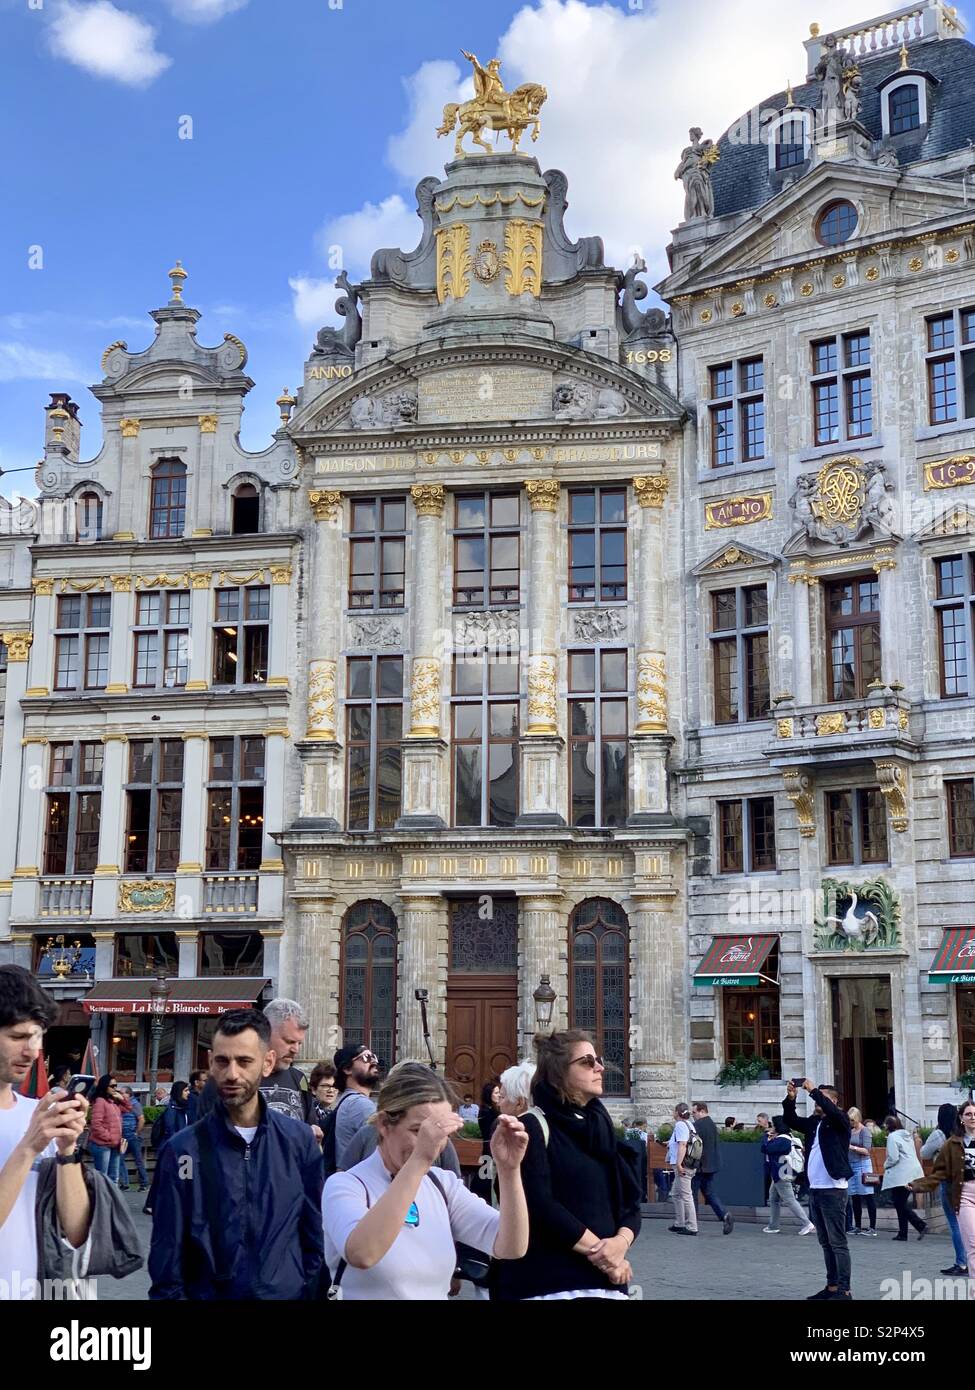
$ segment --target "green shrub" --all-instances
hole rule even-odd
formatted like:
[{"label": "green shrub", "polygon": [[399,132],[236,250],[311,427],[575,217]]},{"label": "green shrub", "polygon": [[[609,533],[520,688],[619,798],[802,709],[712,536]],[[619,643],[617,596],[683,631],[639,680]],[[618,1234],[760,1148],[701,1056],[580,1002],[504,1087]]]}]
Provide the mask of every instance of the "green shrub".
[{"label": "green shrub", "polygon": [[659,1143],[667,1143],[673,1133],[674,1125],[668,1121],[659,1126],[656,1132],[656,1138]]},{"label": "green shrub", "polygon": [[719,1129],[719,1138],[722,1142],[743,1143],[760,1143],[764,1136],[764,1132],[750,1127],[743,1130],[728,1130],[723,1128]]},{"label": "green shrub", "polygon": [[466,1120],[463,1124],[463,1127],[457,1137],[465,1139],[482,1140],[481,1130],[477,1121]]},{"label": "green shrub", "polygon": [[154,1105],[143,1107],[143,1114],[145,1122],[145,1131],[149,1131],[157,1117],[167,1108],[161,1105]]},{"label": "green shrub", "polygon": [[769,1070],[768,1064],[763,1058],[756,1056],[748,1057],[740,1054],[723,1066],[716,1077],[716,1084],[723,1088],[737,1085],[744,1089],[746,1085],[754,1083],[766,1076]]}]

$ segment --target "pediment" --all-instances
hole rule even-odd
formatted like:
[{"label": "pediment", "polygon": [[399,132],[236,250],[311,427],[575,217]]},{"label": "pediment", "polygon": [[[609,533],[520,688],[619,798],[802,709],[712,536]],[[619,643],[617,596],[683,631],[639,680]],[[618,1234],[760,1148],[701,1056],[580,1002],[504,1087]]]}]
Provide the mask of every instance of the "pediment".
[{"label": "pediment", "polygon": [[942,510],[921,530],[917,534],[916,539],[921,543],[949,538],[971,537],[975,535],[975,508],[961,502]]},{"label": "pediment", "polygon": [[695,578],[754,568],[773,567],[780,563],[779,558],[773,554],[742,543],[730,542],[723,545],[713,552],[690,572]]}]

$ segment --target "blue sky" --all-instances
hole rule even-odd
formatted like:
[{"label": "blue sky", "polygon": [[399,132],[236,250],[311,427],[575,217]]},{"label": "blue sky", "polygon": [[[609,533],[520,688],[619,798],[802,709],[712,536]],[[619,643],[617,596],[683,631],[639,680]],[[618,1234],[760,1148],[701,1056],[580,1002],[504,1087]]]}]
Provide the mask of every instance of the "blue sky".
[{"label": "blue sky", "polygon": [[[83,457],[93,457],[101,443],[97,404],[85,387],[98,379],[102,349],[119,337],[139,351],[152,340],[147,311],[168,299],[167,271],[178,256],[189,273],[184,298],[203,312],[198,338],[211,345],[231,331],[246,341],[255,388],[247,399],[242,442],[251,449],[264,448],[277,422],[276,395],[300,382],[302,362],[333,298],[329,248],[337,245],[354,279],[367,271],[369,252],[380,245],[414,246],[419,229],[411,190],[423,174],[440,173],[450,146],[432,135],[441,105],[459,95],[470,71],[459,50],[503,58],[506,84],[538,79],[550,89],[537,154],[542,168],[563,167],[570,178],[570,233],[602,233],[615,263],[640,246],[653,273],[662,274],[667,232],[679,219],[681,202],[672,174],[689,123],[715,136],[748,106],[804,75],[802,45],[811,18],[830,26],[869,18],[870,4],[831,0],[771,12],[763,0],[633,0],[496,0],[480,5],[438,0],[0,0],[0,47],[8,60],[0,92],[7,209],[0,225],[0,469],[36,464],[48,392],[67,388],[82,405]],[[33,490],[30,473],[3,478],[3,492]]]}]

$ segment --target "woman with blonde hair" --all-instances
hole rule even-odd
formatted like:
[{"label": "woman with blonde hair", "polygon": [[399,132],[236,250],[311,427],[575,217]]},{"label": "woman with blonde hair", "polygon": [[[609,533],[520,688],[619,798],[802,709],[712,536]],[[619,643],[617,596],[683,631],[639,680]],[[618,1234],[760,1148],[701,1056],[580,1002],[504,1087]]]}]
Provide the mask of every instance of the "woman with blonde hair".
[{"label": "woman with blonde hair", "polygon": [[[857,1107],[850,1107],[847,1112],[852,1125],[849,1154],[853,1174],[848,1185],[847,1234],[876,1236],[877,1207],[874,1192],[865,1180],[867,1174],[872,1175],[872,1133],[864,1123],[862,1115]],[[868,1212],[869,1227],[866,1233],[862,1227],[864,1201]]]},{"label": "woman with blonde hair", "polygon": [[377,1110],[368,1122],[376,1127],[379,1137],[376,1152],[356,1165],[327,1179],[323,1195],[325,1258],[332,1275],[332,1296],[355,1300],[446,1300],[455,1268],[455,1243],[465,1244],[501,1262],[520,1260],[528,1246],[528,1216],[520,1170],[528,1139],[523,1124],[512,1116],[499,1117],[490,1143],[499,1184],[500,1204],[498,1211],[469,1191],[453,1173],[430,1171],[444,1147],[463,1124],[455,1110],[456,1097],[450,1085],[437,1072],[404,1068],[387,1078],[377,1098]]}]

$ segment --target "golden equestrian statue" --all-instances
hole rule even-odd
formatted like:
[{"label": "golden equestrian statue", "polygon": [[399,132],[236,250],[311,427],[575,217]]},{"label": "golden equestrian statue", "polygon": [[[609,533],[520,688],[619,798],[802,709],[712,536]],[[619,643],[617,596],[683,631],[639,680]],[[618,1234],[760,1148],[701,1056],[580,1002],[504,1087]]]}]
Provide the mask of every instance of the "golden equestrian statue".
[{"label": "golden equestrian statue", "polygon": [[437,132],[438,136],[448,135],[457,124],[458,128],[455,143],[455,156],[463,159],[468,153],[462,145],[465,134],[471,134],[474,144],[491,153],[493,148],[481,137],[484,130],[506,131],[511,140],[513,153],[518,153],[518,144],[526,129],[533,125],[531,140],[537,141],[540,129],[539,110],[547,98],[546,88],[536,83],[524,83],[511,93],[506,92],[500,76],[501,63],[495,57],[484,68],[474,54],[462,50],[464,56],[473,66],[475,96],[470,102],[445,104],[442,125]]}]

